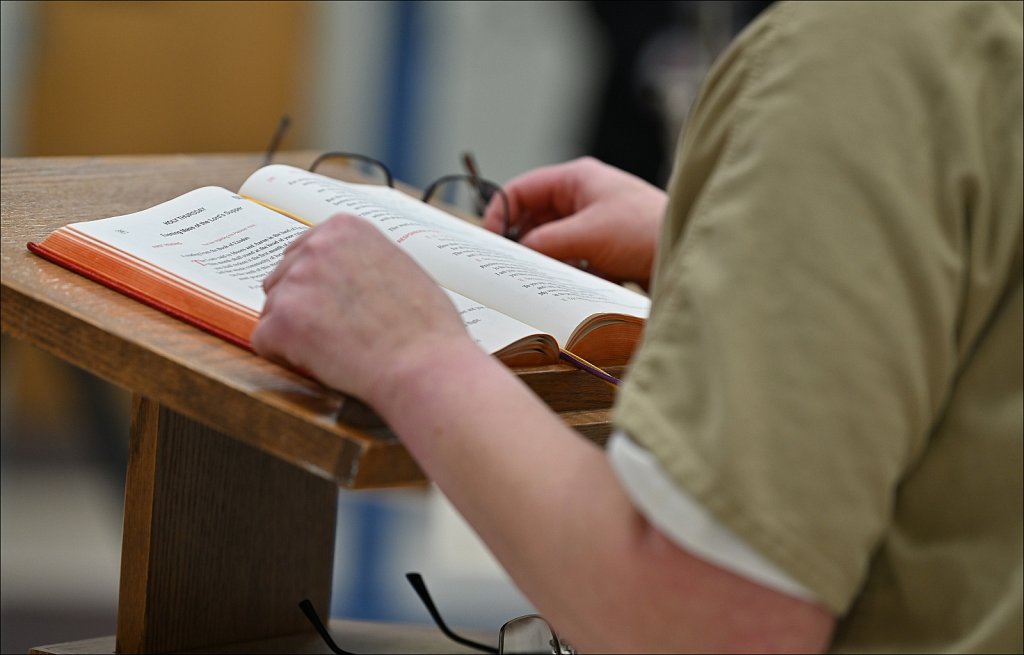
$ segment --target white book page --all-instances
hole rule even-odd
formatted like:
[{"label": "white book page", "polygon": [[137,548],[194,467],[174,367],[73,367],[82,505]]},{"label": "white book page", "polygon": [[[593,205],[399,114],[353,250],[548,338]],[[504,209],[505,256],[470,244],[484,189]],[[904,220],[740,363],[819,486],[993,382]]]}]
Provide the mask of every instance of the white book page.
[{"label": "white book page", "polygon": [[403,249],[441,285],[551,334],[563,346],[579,322],[596,313],[620,313],[646,318],[649,311],[649,299],[642,295],[554,260],[387,187],[347,183],[284,165],[272,165],[259,170],[245,182],[239,193],[288,212],[314,224],[322,222],[338,212],[349,212],[367,219]]},{"label": "white book page", "polygon": [[[121,216],[72,224],[68,226],[102,247],[112,247],[137,259],[138,265],[168,273],[187,286],[197,286],[225,299],[259,313],[266,301],[261,282],[278,264],[287,245],[308,227],[222,188],[204,187],[143,211]],[[537,333],[536,329],[445,289],[473,340],[488,353],[493,353],[518,340]]]},{"label": "white book page", "polygon": [[276,267],[289,243],[309,228],[293,220],[220,187],[203,187],[151,208],[127,215],[70,224],[68,228],[111,246],[174,276],[204,288],[223,298],[258,312],[262,310],[265,299],[261,281]]},{"label": "white book page", "polygon": [[442,287],[449,297],[463,321],[471,338],[486,352],[493,353],[521,339],[537,334],[537,330],[515,319]]}]

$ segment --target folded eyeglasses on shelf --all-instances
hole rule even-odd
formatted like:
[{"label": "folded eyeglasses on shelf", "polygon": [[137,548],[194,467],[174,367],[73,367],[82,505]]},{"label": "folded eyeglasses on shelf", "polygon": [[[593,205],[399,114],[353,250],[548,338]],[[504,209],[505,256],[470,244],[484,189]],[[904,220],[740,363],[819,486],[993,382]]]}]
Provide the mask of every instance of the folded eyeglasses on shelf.
[{"label": "folded eyeglasses on shelf", "polygon": [[[459,183],[467,183],[474,194],[474,211],[480,217],[495,195],[499,196],[502,208],[502,235],[511,240],[518,241],[518,228],[510,224],[510,203],[507,195],[500,185],[480,176],[475,159],[470,153],[464,153],[462,158],[466,173],[444,175],[427,185],[420,198],[424,202],[430,203],[437,195],[444,198],[445,194],[439,192],[457,193]],[[383,176],[387,186],[395,189],[395,180],[389,168],[379,160],[359,153],[339,151],[327,151],[315,158],[308,170],[313,173],[323,162],[333,159],[356,160]],[[290,124],[289,115],[283,115],[265,154],[264,164],[270,164]]]},{"label": "folded eyeglasses on shelf", "polygon": [[[534,614],[521,616],[508,621],[500,628],[497,648],[459,635],[450,629],[441,617],[439,612],[431,597],[419,573],[407,573],[406,577],[423,603],[437,626],[443,634],[456,643],[486,653],[542,653],[554,655],[568,655],[576,653],[569,645],[559,639],[551,627],[541,616]],[[304,599],[298,605],[331,651],[339,655],[356,655],[350,651],[340,648],[333,639],[308,599]]]}]

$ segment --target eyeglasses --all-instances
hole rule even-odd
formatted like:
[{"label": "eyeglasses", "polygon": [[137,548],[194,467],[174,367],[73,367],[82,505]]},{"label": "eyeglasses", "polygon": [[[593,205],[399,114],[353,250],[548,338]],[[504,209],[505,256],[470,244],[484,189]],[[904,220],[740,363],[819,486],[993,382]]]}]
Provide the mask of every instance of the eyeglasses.
[{"label": "eyeglasses", "polygon": [[[461,184],[468,184],[474,198],[473,211],[478,217],[482,215],[495,196],[499,197],[502,213],[502,236],[514,241],[518,241],[518,229],[510,223],[510,203],[507,195],[500,185],[479,175],[479,170],[473,155],[467,152],[463,154],[462,161],[467,173],[444,175],[427,185],[420,199],[427,204],[438,197],[453,205],[452,199],[458,196]],[[395,188],[394,176],[386,165],[377,159],[358,153],[339,151],[328,151],[316,157],[308,169],[312,173],[324,162],[332,159],[353,160],[360,162],[369,176],[371,170],[383,177],[388,187]],[[292,120],[286,113],[281,118],[264,155],[264,165],[270,164]]]},{"label": "eyeglasses", "polygon": [[467,172],[463,174],[451,174],[442,176],[427,186],[420,199],[428,203],[441,190],[463,182],[468,183],[475,194],[474,213],[481,217],[496,194],[502,205],[502,235],[513,241],[518,241],[518,228],[510,224],[510,204],[507,194],[501,186],[480,176],[473,154],[467,152],[462,155],[463,164]]},{"label": "eyeglasses", "polygon": [[[497,648],[459,635],[450,629],[442,618],[427,589],[421,575],[417,573],[407,573],[406,577],[425,606],[432,619],[443,634],[453,641],[461,645],[487,653],[544,653],[554,655],[568,655],[576,653],[569,645],[559,639],[548,623],[541,616],[534,614],[517,617],[505,623],[499,631]],[[300,608],[331,651],[339,655],[356,655],[352,652],[343,649],[338,646],[314,609],[311,601],[305,599],[298,604]]]}]

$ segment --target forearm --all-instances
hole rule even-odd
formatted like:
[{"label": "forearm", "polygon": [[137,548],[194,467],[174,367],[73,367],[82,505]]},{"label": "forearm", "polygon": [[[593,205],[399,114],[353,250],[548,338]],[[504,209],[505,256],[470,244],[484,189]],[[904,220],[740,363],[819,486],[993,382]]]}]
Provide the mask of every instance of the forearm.
[{"label": "forearm", "polygon": [[599,650],[804,650],[825,645],[832,619],[813,606],[786,597],[701,561],[671,543],[645,521],[630,503],[602,451],[569,430],[511,372],[472,343],[450,301],[416,264],[370,224],[352,215],[338,215],[292,243],[277,269],[264,282],[267,300],[251,341],[256,352],[310,373],[329,386],[363,397],[389,422],[422,466],[470,522],[532,602],[578,647]]},{"label": "forearm", "polygon": [[[657,648],[711,650],[742,648],[796,650],[808,649],[808,643],[784,640],[794,633],[805,636],[806,632],[774,614],[777,595],[699,560],[671,544],[637,512],[619,484],[603,452],[571,431],[504,367],[469,344],[444,354],[432,353],[419,361],[406,359],[401,379],[375,405],[427,472],[471,524],[529,599],[576,647],[606,651],[616,649],[652,651]],[[815,636],[811,648],[824,646],[827,633]],[[798,622],[816,609],[799,606]]]},{"label": "forearm", "polygon": [[[439,362],[422,363],[422,373],[405,373],[406,381],[377,408],[430,476],[474,528],[531,601],[564,630],[571,630],[570,623],[584,618],[564,614],[593,615],[594,609],[573,607],[575,591],[592,578],[615,531],[621,533],[634,511],[614,480],[603,452],[568,428],[500,363],[469,345]],[[416,363],[407,370],[416,371]]]}]

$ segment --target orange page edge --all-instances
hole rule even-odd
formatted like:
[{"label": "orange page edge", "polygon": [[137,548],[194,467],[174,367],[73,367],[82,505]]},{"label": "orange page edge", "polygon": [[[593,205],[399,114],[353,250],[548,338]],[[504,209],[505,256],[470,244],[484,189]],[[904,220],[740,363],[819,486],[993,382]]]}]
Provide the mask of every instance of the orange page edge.
[{"label": "orange page edge", "polygon": [[232,332],[226,330],[166,303],[155,297],[132,288],[98,271],[82,266],[40,243],[30,242],[26,245],[30,251],[58,265],[173,317],[195,326],[222,339],[251,352],[252,348],[249,341]]}]

